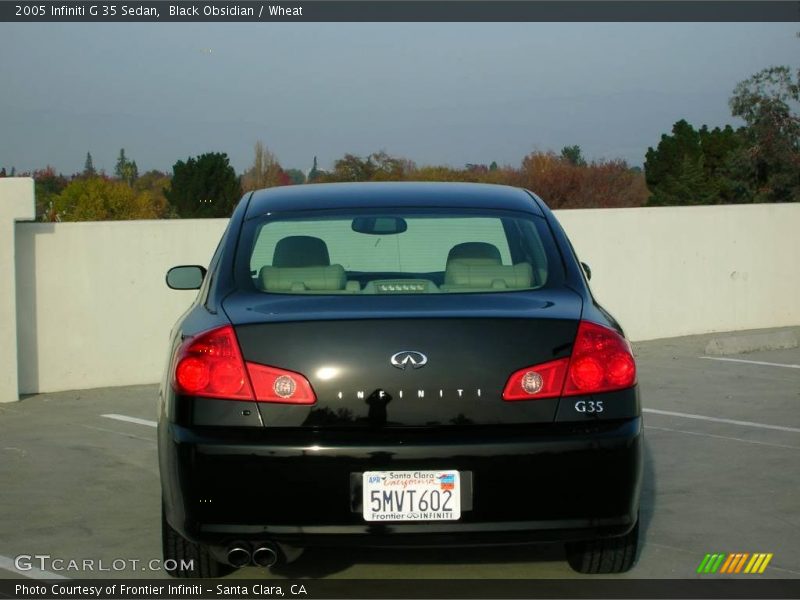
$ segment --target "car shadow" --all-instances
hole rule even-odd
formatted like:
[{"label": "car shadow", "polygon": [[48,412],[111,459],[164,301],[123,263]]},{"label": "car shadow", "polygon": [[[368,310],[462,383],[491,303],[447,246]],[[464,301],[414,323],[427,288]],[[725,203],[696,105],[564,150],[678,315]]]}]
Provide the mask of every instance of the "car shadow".
[{"label": "car shadow", "polygon": [[419,565],[486,564],[498,563],[561,562],[566,561],[563,544],[542,544],[530,546],[497,547],[447,548],[445,552],[441,548],[405,549],[372,548],[366,549],[354,548],[344,551],[340,548],[313,548],[306,550],[295,562],[271,568],[271,572],[277,576],[289,578],[319,578],[339,573],[355,565],[382,564],[401,564],[407,566]]}]

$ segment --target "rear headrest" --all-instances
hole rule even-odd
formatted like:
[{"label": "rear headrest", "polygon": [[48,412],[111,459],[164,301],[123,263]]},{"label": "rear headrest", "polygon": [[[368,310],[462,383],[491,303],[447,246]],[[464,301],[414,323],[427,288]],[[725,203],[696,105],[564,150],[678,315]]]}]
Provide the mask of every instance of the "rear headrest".
[{"label": "rear headrest", "polygon": [[525,289],[532,287],[532,268],[530,264],[525,262],[510,266],[481,264],[475,265],[462,263],[458,260],[447,265],[444,284],[449,287],[476,289]]},{"label": "rear headrest", "polygon": [[323,240],[310,236],[289,236],[278,241],[274,250],[272,266],[277,267],[317,267],[331,265],[327,246]]},{"label": "rear headrest", "polygon": [[463,264],[482,265],[500,265],[502,261],[499,249],[495,246],[491,244],[483,242],[466,242],[457,245],[452,248],[448,254],[447,263],[456,260]]},{"label": "rear headrest", "polygon": [[269,292],[337,291],[345,289],[346,279],[344,268],[338,264],[322,267],[306,267],[284,268],[269,266],[262,267],[259,273],[260,282],[263,290]]}]

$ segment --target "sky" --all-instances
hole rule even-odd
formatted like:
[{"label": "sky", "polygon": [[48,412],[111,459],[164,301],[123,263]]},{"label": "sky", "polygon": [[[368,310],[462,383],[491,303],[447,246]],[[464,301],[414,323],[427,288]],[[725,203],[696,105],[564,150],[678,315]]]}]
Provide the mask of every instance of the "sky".
[{"label": "sky", "polygon": [[167,171],[178,161],[207,152],[226,152],[238,174],[252,161],[254,143],[261,140],[286,168],[309,169],[315,154],[325,169],[346,152],[362,156],[380,150],[424,164],[496,163],[517,166],[526,154],[578,144],[588,159],[622,159],[641,166],[648,146],[655,146],[676,120],[685,119],[696,126],[741,125],[730,115],[728,100],[736,84],[768,65],[800,66],[799,25],[791,23],[238,23],[0,23],[0,166],[25,171],[51,165],[64,175],[82,171],[87,151],[92,153],[95,167],[112,173],[121,147],[141,171],[152,169]]}]

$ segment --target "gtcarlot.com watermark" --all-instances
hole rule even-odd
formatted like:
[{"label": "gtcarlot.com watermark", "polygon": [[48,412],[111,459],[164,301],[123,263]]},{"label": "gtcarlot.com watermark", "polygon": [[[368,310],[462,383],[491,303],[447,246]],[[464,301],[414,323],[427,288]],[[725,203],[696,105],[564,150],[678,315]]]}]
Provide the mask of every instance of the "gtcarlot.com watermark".
[{"label": "gtcarlot.com watermark", "polygon": [[96,573],[105,572],[140,571],[164,571],[191,570],[194,566],[194,560],[179,560],[169,559],[165,560],[157,559],[147,560],[119,558],[109,560],[84,558],[80,559],[70,559],[55,557],[48,554],[24,554],[14,557],[14,563],[15,569],[20,572],[31,571],[35,569],[51,572]]}]

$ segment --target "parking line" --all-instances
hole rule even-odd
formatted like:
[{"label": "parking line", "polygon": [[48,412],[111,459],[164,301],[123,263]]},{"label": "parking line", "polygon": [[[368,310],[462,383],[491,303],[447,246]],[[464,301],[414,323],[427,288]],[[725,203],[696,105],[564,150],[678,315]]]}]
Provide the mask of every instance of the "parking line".
[{"label": "parking line", "polygon": [[679,433],[683,434],[727,440],[759,445],[791,449],[800,450],[800,446],[795,446],[752,440],[728,436],[691,431],[646,425],[645,429],[675,433]]},{"label": "parking line", "polygon": [[703,359],[720,361],[741,363],[758,365],[800,369],[800,365],[792,364],[776,363],[768,362],[739,359],[705,356],[700,356],[699,358]]},{"label": "parking line", "polygon": [[32,566],[25,570],[17,568],[14,560],[4,556],[0,556],[0,568],[28,578],[39,579],[68,579],[67,577],[48,571],[39,569]]},{"label": "parking line", "polygon": [[736,420],[713,417],[701,415],[653,409],[642,409],[643,412],[668,416],[699,420],[750,427],[782,431],[796,433],[800,433],[800,428],[796,428],[783,426]]},{"label": "parking line", "polygon": [[116,414],[104,414],[100,416],[107,418],[127,422],[153,427],[157,427],[157,422],[129,416]]}]

